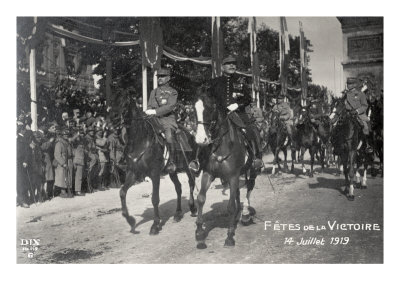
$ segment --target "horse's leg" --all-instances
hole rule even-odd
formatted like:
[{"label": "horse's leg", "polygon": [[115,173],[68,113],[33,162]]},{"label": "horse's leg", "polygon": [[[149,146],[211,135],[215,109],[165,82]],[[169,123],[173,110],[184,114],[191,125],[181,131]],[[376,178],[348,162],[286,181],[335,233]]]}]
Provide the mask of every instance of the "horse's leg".
[{"label": "horse's leg", "polygon": [[367,173],[368,165],[366,162],[364,165],[363,179],[362,177],[361,189],[367,189]]},{"label": "horse's leg", "polygon": [[[157,169],[157,171],[151,174],[150,177],[152,181],[152,203],[154,211],[154,220],[152,226],[151,225],[150,235],[154,235],[158,234],[161,229],[159,211],[159,204],[160,200],[159,196],[160,180],[160,175],[158,171]],[[179,206],[180,208],[180,203]]]},{"label": "horse's leg", "polygon": [[310,156],[310,172],[309,177],[313,177],[314,169],[313,171],[314,161],[314,157],[316,153],[316,150],[314,146],[313,145],[309,148]]},{"label": "horse's leg", "polygon": [[361,183],[360,174],[358,169],[357,167],[355,175],[356,177],[355,186],[356,188],[360,188],[361,187]]},{"label": "horse's leg", "polygon": [[[246,177],[246,184],[247,188],[246,199],[243,203],[243,207],[241,219],[241,223],[246,226],[252,224],[254,219],[251,217],[255,215],[255,209],[250,206],[250,201],[251,193],[254,188],[255,184],[255,180],[257,176],[257,175],[256,171],[252,168],[250,170],[250,175],[248,179]],[[238,197],[239,199],[239,193],[238,195],[237,199]],[[240,206],[240,201],[239,204]]]},{"label": "horse's leg", "polygon": [[122,208],[122,213],[123,217],[125,217],[128,223],[131,227],[131,232],[135,234],[135,229],[136,221],[134,217],[129,215],[128,209],[126,203],[126,196],[127,192],[129,189],[134,183],[136,179],[136,177],[132,170],[129,170],[126,176],[126,179],[124,184],[120,190],[120,196]]},{"label": "horse's leg", "polygon": [[277,146],[274,151],[273,167],[272,168],[271,175],[274,175],[275,173],[276,165],[277,161],[279,165],[278,153],[279,155],[279,149]]},{"label": "horse's leg", "polygon": [[324,171],[325,163],[325,154],[326,148],[321,147],[319,148],[320,152],[321,160],[320,159],[321,163],[321,173],[325,172]]},{"label": "horse's leg", "polygon": [[303,174],[306,174],[307,171],[304,165],[304,154],[306,150],[307,149],[303,146],[301,146],[300,151],[300,161],[302,166],[302,170]]},{"label": "horse's leg", "polygon": [[230,218],[228,231],[227,233],[227,237],[225,241],[225,246],[234,246],[235,242],[234,238],[236,226],[236,217],[237,215],[240,211],[240,205],[238,208],[235,201],[236,201],[237,192],[239,185],[239,175],[235,176],[232,176],[229,181],[230,183],[230,196],[228,206],[228,213]]},{"label": "horse's leg", "polygon": [[199,193],[197,197],[198,215],[197,215],[195,236],[197,243],[197,248],[200,249],[204,249],[207,247],[205,243],[206,233],[204,229],[203,228],[203,207],[206,200],[206,194],[211,184],[214,179],[210,173],[203,171],[203,173],[201,181],[201,187]]},{"label": "horse's leg", "polygon": [[182,189],[181,184],[179,180],[176,172],[172,173],[169,174],[169,175],[173,183],[174,183],[175,189],[177,196],[177,205],[176,212],[174,216],[174,220],[177,222],[179,222],[183,217],[183,215],[181,205],[181,201]]},{"label": "horse's leg", "polygon": [[294,162],[296,158],[296,151],[295,149],[291,149],[291,161],[292,159],[291,164],[291,173],[295,172],[294,171]]},{"label": "horse's leg", "polygon": [[189,207],[191,214],[192,217],[195,217],[197,213],[197,209],[195,205],[193,193],[194,192],[195,184],[194,176],[188,168],[186,171],[186,173],[187,173],[190,190],[189,201]]},{"label": "horse's leg", "polygon": [[286,173],[288,169],[287,160],[287,147],[285,147],[283,151],[284,155],[284,170]]},{"label": "horse's leg", "polygon": [[345,188],[344,192],[346,195],[347,196],[349,192],[349,184],[348,167],[347,168],[348,160],[348,153],[345,153],[345,152],[341,154],[340,158],[340,162],[343,168],[343,172],[345,177]]},{"label": "horse's leg", "polygon": [[352,201],[353,199],[354,201],[354,187],[353,183],[354,179],[354,167],[355,151],[354,152],[353,150],[349,152],[349,169],[348,173],[349,179],[349,192],[348,199]]}]

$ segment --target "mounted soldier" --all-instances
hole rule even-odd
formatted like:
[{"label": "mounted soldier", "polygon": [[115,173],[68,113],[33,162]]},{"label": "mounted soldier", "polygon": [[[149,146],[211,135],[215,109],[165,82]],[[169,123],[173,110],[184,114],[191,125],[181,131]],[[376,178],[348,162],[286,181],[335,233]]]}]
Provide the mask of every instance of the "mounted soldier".
[{"label": "mounted soldier", "polygon": [[175,148],[173,138],[178,127],[174,111],[177,101],[178,94],[176,90],[169,85],[170,79],[170,69],[160,69],[157,73],[157,80],[159,87],[153,90],[150,95],[148,106],[148,109],[144,112],[148,115],[152,115],[156,116],[161,127],[163,128],[169,154],[169,161],[166,166],[165,170],[169,173],[173,173],[176,169],[175,158]]},{"label": "mounted soldier", "polygon": [[368,107],[368,103],[365,94],[361,91],[362,85],[357,79],[353,78],[348,78],[347,83],[348,91],[346,95],[345,106],[347,111],[350,111],[359,122],[362,127],[362,130],[364,135],[364,139],[363,139],[366,144],[366,152],[370,154],[373,150],[369,144],[369,138],[370,128],[369,119],[366,113]]},{"label": "mounted soldier", "polygon": [[217,105],[218,109],[236,113],[240,118],[235,117],[235,114],[231,114],[230,118],[235,125],[244,129],[244,135],[250,146],[249,151],[253,152],[254,157],[253,166],[259,171],[263,165],[262,159],[261,142],[260,133],[254,123],[254,120],[251,120],[246,112],[246,107],[250,105],[252,98],[245,78],[241,77],[236,73],[237,63],[236,58],[229,56],[222,60],[223,76],[215,78],[211,81],[210,88],[208,92]]},{"label": "mounted soldier", "polygon": [[285,125],[289,139],[290,140],[292,140],[293,134],[292,135],[293,119],[293,112],[288,101],[285,101],[285,97],[284,97],[280,95],[277,100],[277,101],[272,110],[275,114],[276,113],[279,118]]}]

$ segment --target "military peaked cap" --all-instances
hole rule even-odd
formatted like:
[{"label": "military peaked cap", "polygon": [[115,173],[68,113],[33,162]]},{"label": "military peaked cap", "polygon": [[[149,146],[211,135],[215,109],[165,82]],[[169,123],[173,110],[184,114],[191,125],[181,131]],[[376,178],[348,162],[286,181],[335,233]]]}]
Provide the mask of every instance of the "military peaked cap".
[{"label": "military peaked cap", "polygon": [[166,68],[161,68],[161,69],[157,71],[157,76],[170,76],[170,70]]},{"label": "military peaked cap", "polygon": [[230,56],[227,57],[223,59],[222,63],[223,65],[229,63],[235,63],[236,65],[237,61],[236,58],[230,55]]}]

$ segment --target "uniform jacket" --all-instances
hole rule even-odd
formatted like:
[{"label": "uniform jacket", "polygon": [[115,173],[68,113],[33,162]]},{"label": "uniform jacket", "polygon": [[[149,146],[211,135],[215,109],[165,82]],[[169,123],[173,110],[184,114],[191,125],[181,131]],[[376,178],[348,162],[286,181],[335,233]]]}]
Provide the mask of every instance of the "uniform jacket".
[{"label": "uniform jacket", "polygon": [[293,114],[293,113],[288,102],[277,103],[273,108],[273,111],[277,113],[279,113],[280,117],[281,120],[285,121],[289,121],[291,118]]},{"label": "uniform jacket", "polygon": [[123,153],[123,146],[120,141],[118,136],[114,133],[112,133],[107,137],[109,145],[110,157],[111,161],[118,163],[122,157]]},{"label": "uniform jacket", "polygon": [[76,166],[77,165],[83,166],[85,161],[85,153],[83,137],[80,136],[74,140],[73,145],[73,162]]},{"label": "uniform jacket", "polygon": [[29,167],[30,166],[32,159],[32,153],[30,150],[29,143],[30,143],[26,135],[21,134],[17,134],[17,170],[21,170],[23,167],[23,163],[27,163]]},{"label": "uniform jacket", "polygon": [[346,102],[345,102],[347,111],[348,110],[353,110],[353,109],[357,110],[358,114],[361,115],[365,114],[368,107],[368,103],[366,99],[366,97],[364,93],[355,89],[353,89],[348,92],[346,96]]},{"label": "uniform jacket", "polygon": [[171,87],[167,84],[159,87],[153,90],[150,95],[148,106],[149,109],[155,109],[156,113],[160,123],[164,130],[169,129],[176,129],[178,128],[175,115],[173,111],[176,106],[177,102],[177,98],[178,94],[176,90]]},{"label": "uniform jacket", "polygon": [[236,74],[232,74],[231,76],[225,76],[225,75],[213,79],[210,84],[210,88],[208,92],[209,96],[214,100],[217,106],[220,111],[226,111],[228,106],[235,103],[239,106],[236,111],[241,115],[246,113],[245,108],[251,103],[251,99],[250,92],[245,79]]}]

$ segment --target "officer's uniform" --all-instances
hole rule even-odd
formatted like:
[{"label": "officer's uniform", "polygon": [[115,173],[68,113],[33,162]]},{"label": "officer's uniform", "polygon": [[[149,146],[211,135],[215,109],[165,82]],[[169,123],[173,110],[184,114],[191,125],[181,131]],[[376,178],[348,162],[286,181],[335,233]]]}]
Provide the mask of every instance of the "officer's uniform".
[{"label": "officer's uniform", "polygon": [[[151,110],[151,109],[155,110],[155,115],[158,119],[160,124],[164,131],[168,149],[170,154],[169,163],[167,167],[168,172],[173,172],[176,168],[174,163],[175,157],[175,149],[173,141],[173,134],[178,127],[175,115],[173,111],[177,104],[177,99],[178,95],[177,91],[166,83],[153,90],[150,94],[148,105],[148,109]],[[162,69],[158,71],[158,76],[170,76],[170,71],[166,69]]]},{"label": "officer's uniform", "polygon": [[40,146],[43,152],[44,156],[45,171],[46,189],[46,194],[48,198],[51,198],[53,194],[54,176],[54,171],[53,167],[52,162],[54,158],[54,139],[55,139],[50,133],[47,137],[46,136]]},{"label": "officer's uniform", "polygon": [[354,88],[349,91],[346,96],[346,100],[345,105],[346,105],[346,109],[350,111],[356,111],[360,120],[361,120],[363,127],[363,132],[365,135],[369,135],[369,119],[366,113],[368,107],[368,103],[367,101],[364,93]]},{"label": "officer's uniform", "polygon": [[286,127],[288,135],[291,137],[292,136],[293,116],[293,112],[288,102],[284,102],[283,99],[279,99],[277,104],[273,107],[272,111],[278,114],[280,120],[283,121]]},{"label": "officer's uniform", "polygon": [[309,112],[310,119],[311,123],[317,127],[321,124],[321,119],[324,114],[322,108],[320,104],[317,100],[312,100],[310,105]]},{"label": "officer's uniform", "polygon": [[[260,146],[261,140],[260,134],[253,120],[250,119],[248,114],[246,111],[246,107],[252,102],[247,80],[235,73],[231,75],[225,74],[223,76],[217,77],[211,80],[210,87],[208,93],[209,95],[215,102],[219,111],[227,111],[227,107],[232,104],[236,104],[239,106],[235,111],[243,122],[243,125],[235,123],[239,126],[247,128],[246,129],[245,137],[250,141],[254,141],[254,154],[257,159],[262,159],[261,144]],[[224,59],[223,63],[236,62],[236,61],[233,57],[232,60]]]}]

